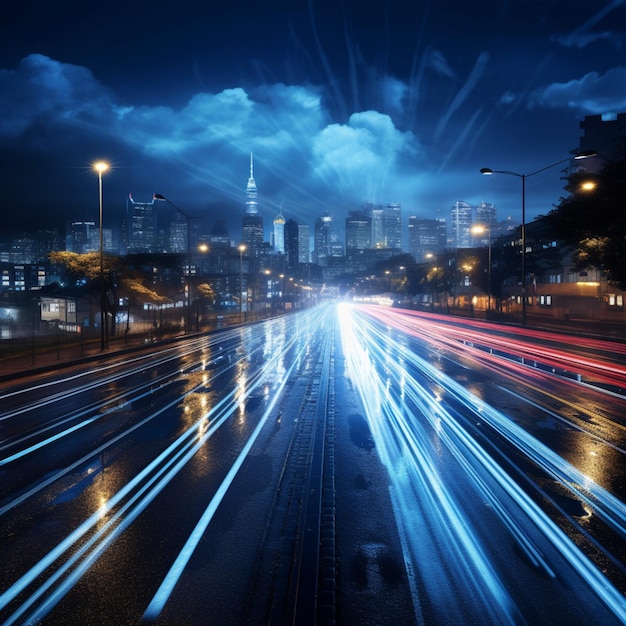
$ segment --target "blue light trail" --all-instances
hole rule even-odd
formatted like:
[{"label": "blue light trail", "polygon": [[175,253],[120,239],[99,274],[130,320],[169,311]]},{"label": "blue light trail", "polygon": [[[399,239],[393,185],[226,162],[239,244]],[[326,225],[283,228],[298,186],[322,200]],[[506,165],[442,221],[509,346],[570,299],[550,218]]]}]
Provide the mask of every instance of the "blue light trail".
[{"label": "blue light trail", "polygon": [[[168,598],[201,536],[267,420],[267,416],[281,395],[282,390],[309,347],[308,338],[325,318],[307,316],[307,321],[294,319],[289,340],[284,340],[285,320],[277,320],[261,330],[246,328],[233,332],[245,348],[240,351],[240,360],[232,363],[229,368],[238,367],[259,352],[263,352],[262,366],[252,372],[243,385],[233,388],[212,407],[198,417],[155,458],[53,549],[0,594],[0,610],[15,601],[33,585],[37,585],[5,621],[6,626],[25,619],[25,623],[39,623],[77,583],[113,543],[117,540],[197,454],[214,434],[240,412],[243,404],[257,390],[272,391],[266,410],[215,494],[147,611],[147,615],[156,616]],[[181,397],[176,396],[172,401],[158,409],[142,421],[142,426],[156,417],[181,405]],[[205,377],[200,384],[191,386],[186,393],[186,398],[211,382]],[[280,335],[280,341],[273,340],[269,347],[261,335]],[[289,369],[284,367],[285,354],[295,349]],[[197,362],[188,369],[199,368]],[[48,572],[48,579],[40,580]]]},{"label": "blue light trail", "polygon": [[[494,560],[485,530],[496,515],[528,559],[550,579],[565,577],[564,563],[620,621],[626,619],[626,600],[600,571],[497,462],[466,427],[467,420],[483,424],[493,429],[579,498],[623,537],[626,529],[626,506],[509,419],[442,372],[437,362],[431,364],[407,347],[406,336],[393,331],[420,331],[433,350],[440,350],[427,322],[417,321],[412,325],[407,314],[387,309],[343,304],[339,306],[339,320],[348,376],[359,393],[378,452],[389,473],[396,518],[405,549],[405,559],[415,576],[414,595],[421,587],[422,593],[414,599],[416,619],[419,623],[424,598],[449,623],[518,623],[523,620],[523,608],[516,606],[509,589]],[[473,509],[467,509],[469,494],[455,489],[459,469],[475,495]]]}]

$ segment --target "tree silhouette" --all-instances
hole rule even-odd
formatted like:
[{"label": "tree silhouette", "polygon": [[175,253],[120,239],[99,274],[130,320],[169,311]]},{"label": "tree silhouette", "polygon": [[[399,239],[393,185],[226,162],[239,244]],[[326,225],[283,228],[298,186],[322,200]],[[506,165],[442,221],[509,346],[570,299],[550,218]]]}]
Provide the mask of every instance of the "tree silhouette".
[{"label": "tree silhouette", "polygon": [[[626,289],[626,212],[623,207],[624,199],[626,195],[626,158],[621,160],[607,162],[600,171],[592,175],[582,172],[576,172],[569,177],[566,189],[571,195],[561,199],[560,204],[546,215],[539,218],[553,234],[554,238],[564,244],[567,252],[571,252],[574,265],[578,271],[597,268],[605,271],[609,280],[622,290]],[[593,187],[588,191],[583,191],[583,183],[593,183]]]}]

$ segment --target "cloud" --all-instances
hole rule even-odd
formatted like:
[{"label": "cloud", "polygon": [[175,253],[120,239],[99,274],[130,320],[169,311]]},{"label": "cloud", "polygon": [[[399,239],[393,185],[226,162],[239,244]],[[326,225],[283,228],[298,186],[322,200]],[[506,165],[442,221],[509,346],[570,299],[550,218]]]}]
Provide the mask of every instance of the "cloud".
[{"label": "cloud", "polygon": [[99,124],[103,115],[108,117],[113,111],[112,92],[102,87],[87,68],[60,63],[40,54],[31,54],[22,60],[16,70],[0,70],[0,136],[17,137],[35,123],[54,121],[65,124],[90,122]]},{"label": "cloud", "polygon": [[381,201],[381,197],[385,192],[385,180],[388,172],[396,166],[402,155],[414,154],[417,150],[417,141],[412,133],[398,130],[389,116],[375,111],[367,111],[351,114],[348,124],[329,124],[314,138],[312,150],[314,172],[326,182],[329,187],[337,183],[352,197],[361,202],[364,198],[375,201]]},{"label": "cloud", "polygon": [[385,109],[393,112],[402,113],[404,109],[404,105],[408,92],[408,87],[406,83],[391,76],[384,76],[380,82],[380,91],[382,92]]},{"label": "cloud", "polygon": [[[0,134],[9,139],[38,135],[43,127],[55,142],[75,142],[77,137],[102,142],[103,137],[117,144],[131,163],[145,159],[175,167],[198,184],[209,185],[231,199],[239,201],[242,192],[244,167],[241,180],[232,176],[232,163],[253,151],[266,166],[260,181],[268,195],[271,188],[310,202],[320,197],[314,190],[324,183],[327,197],[349,197],[360,203],[364,196],[382,199],[387,176],[394,171],[400,155],[415,153],[416,140],[412,133],[398,130],[390,116],[373,110],[352,114],[347,124],[333,124],[324,106],[322,89],[314,86],[288,85],[281,83],[259,85],[247,90],[241,87],[224,89],[216,93],[196,93],[180,108],[123,102],[113,92],[102,85],[89,70],[36,54],[25,58],[15,70],[0,72]],[[380,83],[388,106],[400,112],[407,86],[393,77],[384,77]]]},{"label": "cloud", "polygon": [[168,154],[173,151],[182,153],[200,146],[210,147],[216,143],[237,144],[251,141],[278,146],[277,136],[307,134],[314,135],[325,122],[319,89],[281,84],[259,86],[250,94],[240,87],[227,89],[217,93],[197,93],[179,110],[164,106],[133,105],[119,101],[114,93],[102,85],[87,68],[59,62],[39,54],[33,54],[22,60],[16,70],[0,70],[0,135],[14,139],[40,123],[60,127],[71,125],[106,133],[122,143],[152,154]]},{"label": "cloud", "polygon": [[184,107],[178,111],[165,107],[151,107],[143,106],[126,113],[115,127],[115,131],[120,140],[133,144],[136,148],[154,155],[171,155],[172,152],[183,153],[201,146],[208,147],[218,142],[237,143],[245,133],[255,105],[242,88],[228,89],[216,94],[201,93],[194,95]]},{"label": "cloud", "polygon": [[603,75],[597,72],[591,72],[579,79],[561,83],[554,83],[534,92],[531,96],[529,103],[529,108],[540,107],[557,109],[566,108],[574,110],[581,115],[614,113],[626,110],[626,93],[623,88],[626,83],[626,67],[617,67],[609,70]]}]

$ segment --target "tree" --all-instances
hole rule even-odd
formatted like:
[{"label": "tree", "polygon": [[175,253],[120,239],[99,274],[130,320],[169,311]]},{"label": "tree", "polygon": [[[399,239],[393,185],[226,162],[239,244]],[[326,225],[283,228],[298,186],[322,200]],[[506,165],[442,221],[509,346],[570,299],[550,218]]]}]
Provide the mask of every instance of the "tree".
[{"label": "tree", "polygon": [[[105,295],[105,313],[111,314],[111,334],[115,335],[115,323],[118,310],[119,297],[125,297],[130,303],[139,302],[149,302],[155,304],[169,302],[168,298],[156,292],[150,284],[153,275],[148,272],[144,271],[132,264],[126,258],[112,255],[103,255],[103,272]],[[91,252],[82,254],[65,251],[56,251],[49,254],[51,262],[63,266],[68,274],[78,281],[86,280],[93,298],[100,293],[100,256],[98,252]]]},{"label": "tree", "polygon": [[[575,268],[580,271],[596,267],[605,271],[609,280],[622,290],[626,289],[626,213],[623,209],[623,203],[626,196],[626,158],[621,160],[607,162],[599,172],[591,175],[579,171],[571,175],[565,188],[571,195],[561,199],[560,204],[546,215],[539,217],[553,234],[554,238],[564,244],[565,248],[572,252],[572,258]],[[587,191],[582,189],[585,182],[593,182],[593,188]]]}]

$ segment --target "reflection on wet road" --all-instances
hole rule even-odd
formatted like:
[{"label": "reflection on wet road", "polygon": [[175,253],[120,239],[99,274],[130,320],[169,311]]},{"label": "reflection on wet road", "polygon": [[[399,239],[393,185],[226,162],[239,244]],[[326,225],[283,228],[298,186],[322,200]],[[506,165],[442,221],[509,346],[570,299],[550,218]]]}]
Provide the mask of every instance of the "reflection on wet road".
[{"label": "reflection on wet road", "polygon": [[622,345],[578,338],[575,346],[563,336],[383,308],[331,303],[287,316],[100,360],[96,368],[76,369],[0,388],[0,558],[7,564],[0,577],[0,619],[4,623],[265,623],[275,621],[363,623],[364,615],[377,623],[585,624],[626,622],[626,513],[624,487],[626,357]]},{"label": "reflection on wet road", "polygon": [[[391,478],[394,508],[405,549],[405,557],[414,573],[413,597],[418,621],[425,605],[431,618],[452,623],[535,623],[542,610],[559,615],[559,623],[582,623],[613,618],[626,619],[624,553],[626,510],[623,501],[594,482],[589,475],[560,456],[496,406],[509,406],[512,393],[532,419],[545,419],[545,411],[558,421],[558,399],[566,408],[579,401],[583,412],[591,410],[585,404],[604,405],[605,423],[577,422],[573,427],[597,449],[596,455],[609,455],[624,476],[623,418],[625,403],[622,395],[604,390],[608,380],[615,389],[626,388],[626,368],[590,358],[578,359],[573,354],[491,334],[471,324],[458,326],[432,316],[416,315],[382,308],[341,305],[339,311],[341,334],[350,376],[362,396],[373,438]],[[493,406],[474,393],[486,374],[489,386],[501,389],[499,394],[491,390]],[[579,368],[590,381],[602,383],[598,388],[556,370]],[[562,502],[579,503],[570,515]],[[619,589],[608,581],[600,569],[606,569]],[[550,369],[537,366],[540,358]],[[569,596],[575,588],[576,602]]]}]

